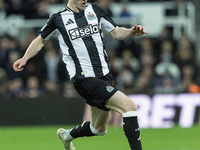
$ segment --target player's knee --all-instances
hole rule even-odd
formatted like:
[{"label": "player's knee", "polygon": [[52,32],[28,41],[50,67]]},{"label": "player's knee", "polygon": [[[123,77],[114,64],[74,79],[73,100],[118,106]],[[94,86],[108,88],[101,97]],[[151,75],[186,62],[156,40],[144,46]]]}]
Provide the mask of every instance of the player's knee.
[{"label": "player's knee", "polygon": [[132,109],[133,111],[137,111],[137,104],[133,102]]},{"label": "player's knee", "polygon": [[137,105],[134,101],[130,100],[129,100],[128,104],[126,106],[126,110],[124,111],[137,111]]}]

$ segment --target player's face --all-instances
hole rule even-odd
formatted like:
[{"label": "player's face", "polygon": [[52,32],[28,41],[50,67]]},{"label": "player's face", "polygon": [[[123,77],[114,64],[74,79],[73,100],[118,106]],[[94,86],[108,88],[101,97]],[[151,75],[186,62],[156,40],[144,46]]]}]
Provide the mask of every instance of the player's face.
[{"label": "player's face", "polygon": [[79,12],[83,10],[84,10],[85,7],[88,0],[69,0],[69,3],[68,4],[74,8],[71,8],[75,10],[73,11],[78,11]]}]

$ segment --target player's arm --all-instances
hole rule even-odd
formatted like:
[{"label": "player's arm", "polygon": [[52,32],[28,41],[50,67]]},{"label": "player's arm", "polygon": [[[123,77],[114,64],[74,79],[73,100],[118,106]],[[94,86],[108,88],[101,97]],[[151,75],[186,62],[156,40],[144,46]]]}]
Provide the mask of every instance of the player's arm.
[{"label": "player's arm", "polygon": [[33,57],[41,50],[45,43],[45,41],[41,36],[40,34],[38,37],[33,40],[27,49],[23,57],[14,62],[13,67],[14,70],[17,71],[21,71],[25,68],[22,67],[25,66],[28,60]]},{"label": "player's arm", "polygon": [[134,36],[139,36],[144,34],[148,34],[145,29],[145,28],[140,25],[135,24],[132,28],[128,29],[123,27],[120,27],[116,26],[116,28],[110,32],[110,33],[114,39],[120,40],[124,40],[132,38]]},{"label": "player's arm", "polygon": [[42,48],[47,40],[56,33],[56,29],[55,20],[56,14],[52,14],[49,19],[48,19],[46,24],[44,25],[40,31],[40,35],[31,42],[31,43],[27,49],[23,57],[15,62],[14,61],[13,68],[16,71],[21,71],[25,68],[22,67],[25,66],[28,60],[36,55]]}]

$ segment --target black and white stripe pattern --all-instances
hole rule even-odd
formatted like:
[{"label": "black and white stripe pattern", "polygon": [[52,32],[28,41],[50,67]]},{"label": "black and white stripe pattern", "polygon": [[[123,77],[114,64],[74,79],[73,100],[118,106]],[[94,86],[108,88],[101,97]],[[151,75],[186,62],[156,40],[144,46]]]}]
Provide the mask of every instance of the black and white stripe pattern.
[{"label": "black and white stripe pattern", "polygon": [[63,10],[51,16],[47,23],[46,27],[41,30],[41,36],[45,39],[51,35],[53,31],[57,30],[59,33],[58,38],[63,55],[63,60],[66,64],[66,67],[70,75],[70,78],[100,77],[105,75],[109,73],[109,65],[107,55],[104,47],[103,40],[103,34],[102,30],[109,32],[113,30],[116,25],[104,11],[96,5],[87,4],[87,6],[83,12],[77,13],[74,12],[67,7]]}]

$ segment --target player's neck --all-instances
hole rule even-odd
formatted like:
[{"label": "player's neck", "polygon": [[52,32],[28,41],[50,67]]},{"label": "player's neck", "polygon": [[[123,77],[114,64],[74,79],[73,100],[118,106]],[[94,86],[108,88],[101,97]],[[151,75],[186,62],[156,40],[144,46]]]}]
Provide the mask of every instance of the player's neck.
[{"label": "player's neck", "polygon": [[67,7],[71,9],[73,11],[77,13],[81,12],[85,9],[84,8],[80,8],[76,6],[76,5],[71,2],[68,2]]}]

